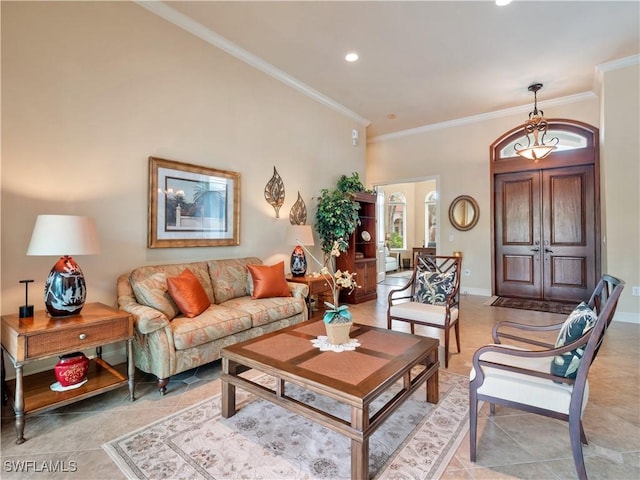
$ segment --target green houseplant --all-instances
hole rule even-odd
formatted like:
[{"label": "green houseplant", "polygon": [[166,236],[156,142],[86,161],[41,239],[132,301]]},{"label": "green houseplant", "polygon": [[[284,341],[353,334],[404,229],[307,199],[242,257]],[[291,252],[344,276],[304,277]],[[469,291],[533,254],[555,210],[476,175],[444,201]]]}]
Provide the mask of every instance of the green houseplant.
[{"label": "green houseplant", "polygon": [[318,202],[316,213],[316,229],[320,237],[323,251],[328,260],[334,246],[337,241],[339,252],[347,251],[348,244],[347,240],[357,227],[359,220],[358,213],[360,205],[354,199],[353,193],[365,190],[358,173],[354,172],[351,176],[342,175],[339,179],[335,188],[331,189],[322,189]]}]

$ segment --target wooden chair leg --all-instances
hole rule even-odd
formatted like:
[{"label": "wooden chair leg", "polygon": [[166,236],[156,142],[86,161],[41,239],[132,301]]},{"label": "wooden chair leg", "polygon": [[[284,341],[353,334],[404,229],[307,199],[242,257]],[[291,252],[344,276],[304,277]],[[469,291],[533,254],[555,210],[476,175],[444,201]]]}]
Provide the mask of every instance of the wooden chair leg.
[{"label": "wooden chair leg", "polygon": [[477,431],[477,397],[476,393],[474,389],[470,389],[469,404],[469,424],[470,452],[470,461],[475,463],[476,459],[476,453]]},{"label": "wooden chair leg", "polygon": [[587,475],[584,460],[582,445],[582,437],[584,434],[579,416],[569,416],[569,431],[575,467],[580,480],[587,480]]},{"label": "wooden chair leg", "polygon": [[459,353],[461,352],[460,342],[459,323],[459,319],[458,319],[455,324],[454,326],[456,338],[456,342],[458,354]]},{"label": "wooden chair leg", "polygon": [[582,422],[580,421],[581,439],[583,445],[588,445],[588,441],[587,440],[586,435],[583,428]]},{"label": "wooden chair leg", "polygon": [[449,352],[449,343],[450,329],[445,327],[445,369],[448,368]]}]

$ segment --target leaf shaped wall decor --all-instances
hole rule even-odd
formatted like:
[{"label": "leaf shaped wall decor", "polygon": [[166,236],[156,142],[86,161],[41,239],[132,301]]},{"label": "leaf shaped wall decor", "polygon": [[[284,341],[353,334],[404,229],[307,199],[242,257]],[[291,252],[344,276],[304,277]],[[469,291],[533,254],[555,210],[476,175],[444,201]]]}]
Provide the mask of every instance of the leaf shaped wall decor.
[{"label": "leaf shaped wall decor", "polygon": [[290,211],[289,218],[291,225],[302,225],[306,224],[307,216],[307,211],[305,203],[302,198],[298,190],[298,196],[297,200],[292,207]]},{"label": "leaf shaped wall decor", "polygon": [[265,198],[270,205],[274,208],[276,218],[279,218],[279,210],[283,204],[285,196],[285,186],[274,165],[274,172],[272,177],[267,184],[264,191]]}]

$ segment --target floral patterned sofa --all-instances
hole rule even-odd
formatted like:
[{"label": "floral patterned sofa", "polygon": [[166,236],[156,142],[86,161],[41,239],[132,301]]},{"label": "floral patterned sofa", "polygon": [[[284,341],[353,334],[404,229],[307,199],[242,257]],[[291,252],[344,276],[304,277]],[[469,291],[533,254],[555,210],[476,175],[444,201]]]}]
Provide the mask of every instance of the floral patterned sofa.
[{"label": "floral patterned sofa", "polygon": [[[164,395],[170,376],[219,359],[221,348],[242,341],[306,320],[308,316],[305,300],[309,289],[305,284],[286,282],[292,295],[266,298],[252,298],[253,284],[248,265],[261,265],[262,261],[255,257],[235,259],[229,259],[167,265],[143,266],[119,277],[117,283],[118,304],[121,309],[133,315],[135,322],[133,347],[136,367],[157,377],[159,390]],[[168,291],[167,280],[180,276],[187,268],[193,273],[203,288],[210,303],[203,312],[192,318],[184,316]]]}]

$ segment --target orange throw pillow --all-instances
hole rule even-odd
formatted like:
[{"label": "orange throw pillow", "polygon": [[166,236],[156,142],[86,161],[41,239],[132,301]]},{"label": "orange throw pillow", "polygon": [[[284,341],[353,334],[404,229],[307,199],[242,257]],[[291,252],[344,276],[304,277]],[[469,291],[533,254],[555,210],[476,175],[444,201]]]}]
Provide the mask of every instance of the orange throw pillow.
[{"label": "orange throw pillow", "polygon": [[187,268],[177,277],[167,277],[167,283],[168,293],[185,316],[189,318],[192,318],[204,312],[210,305],[210,301],[204,289],[195,275]]},{"label": "orange throw pillow", "polygon": [[283,261],[271,266],[254,265],[248,264],[247,266],[252,277],[254,286],[252,298],[256,299],[274,297],[287,297],[291,296],[291,292],[285,278],[284,267]]}]

